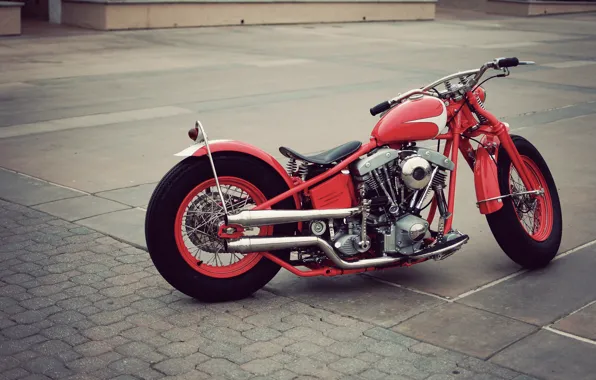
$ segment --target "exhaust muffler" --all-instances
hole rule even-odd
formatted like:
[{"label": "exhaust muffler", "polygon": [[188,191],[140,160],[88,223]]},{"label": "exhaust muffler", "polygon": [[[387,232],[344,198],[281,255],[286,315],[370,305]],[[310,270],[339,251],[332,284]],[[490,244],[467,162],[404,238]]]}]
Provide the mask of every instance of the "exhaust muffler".
[{"label": "exhaust muffler", "polygon": [[393,264],[403,259],[402,258],[392,257],[384,257],[361,260],[357,262],[346,262],[339,257],[331,245],[321,238],[314,236],[291,236],[287,237],[279,237],[243,238],[233,241],[226,242],[228,252],[248,253],[253,252],[265,252],[284,249],[303,248],[303,247],[316,246],[339,268],[344,269],[356,269]]},{"label": "exhaust muffler", "polygon": [[251,227],[289,223],[309,221],[320,219],[337,219],[352,216],[360,212],[360,207],[353,207],[355,208],[335,209],[311,210],[255,210],[257,211],[248,210],[232,215],[227,215],[225,221],[226,225],[235,224],[247,227]]}]

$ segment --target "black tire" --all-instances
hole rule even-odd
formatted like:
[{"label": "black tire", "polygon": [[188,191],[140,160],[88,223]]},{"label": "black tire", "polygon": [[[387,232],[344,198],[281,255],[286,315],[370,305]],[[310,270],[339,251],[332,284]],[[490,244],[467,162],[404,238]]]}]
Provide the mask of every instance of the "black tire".
[{"label": "black tire", "polygon": [[[145,228],[146,241],[150,256],[157,270],[168,283],[181,292],[202,302],[217,302],[237,300],[248,297],[268,283],[280,271],[280,266],[263,257],[256,265],[246,272],[235,277],[227,278],[216,278],[197,272],[184,259],[177,246],[174,230],[177,212],[185,197],[200,183],[213,178],[210,164],[207,158],[188,157],[173,167],[161,180],[153,193],[147,209]],[[248,156],[230,153],[214,155],[215,164],[219,176],[234,176],[245,180],[256,186],[268,200],[288,189],[282,178],[272,169],[261,161]],[[296,225],[274,225],[274,234],[292,234]],[[296,209],[291,197],[273,206],[273,208]],[[275,251],[276,255],[286,260],[289,252]]]},{"label": "black tire", "polygon": [[[559,249],[562,237],[562,213],[557,189],[551,173],[545,161],[540,153],[529,141],[518,135],[511,135],[513,141],[520,154],[530,159],[536,166],[546,181],[552,206],[552,228],[545,239],[541,241],[536,240],[525,230],[517,216],[516,209],[512,198],[503,198],[503,208],[496,212],[486,215],[489,226],[498,244],[508,257],[521,266],[528,269],[536,269],[546,266],[556,255]],[[504,148],[500,147],[498,155],[498,178],[501,194],[510,194],[509,181],[511,160]]]}]

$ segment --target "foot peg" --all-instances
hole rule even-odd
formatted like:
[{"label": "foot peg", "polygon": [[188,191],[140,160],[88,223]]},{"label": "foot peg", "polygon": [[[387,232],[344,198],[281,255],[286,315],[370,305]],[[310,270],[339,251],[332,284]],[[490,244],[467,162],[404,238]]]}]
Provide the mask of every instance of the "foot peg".
[{"label": "foot peg", "polygon": [[436,260],[442,260],[450,256],[458,250],[469,240],[469,236],[458,232],[451,232],[444,235],[437,243],[432,246],[420,251],[416,254],[408,257],[411,259],[416,260],[424,258],[433,258]]}]

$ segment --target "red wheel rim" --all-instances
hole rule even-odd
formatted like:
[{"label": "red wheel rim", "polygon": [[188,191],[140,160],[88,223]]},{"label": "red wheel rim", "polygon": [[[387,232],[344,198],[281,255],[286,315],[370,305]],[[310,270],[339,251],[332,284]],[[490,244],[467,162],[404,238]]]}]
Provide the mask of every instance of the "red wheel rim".
[{"label": "red wheel rim", "polygon": [[[213,178],[200,184],[190,191],[181,204],[178,210],[175,221],[175,237],[177,246],[180,253],[189,266],[201,274],[216,278],[228,278],[237,276],[247,272],[257,264],[263,256],[259,253],[253,253],[245,254],[218,252],[218,247],[223,250],[223,240],[217,237],[217,229],[224,213],[221,204],[221,198],[217,192],[216,183]],[[254,206],[264,203],[267,199],[259,189],[249,182],[243,179],[235,177],[218,177],[229,213],[235,213],[245,209],[252,202]],[[272,234],[272,226],[259,228],[259,236]],[[245,195],[246,200],[243,204],[234,204],[234,199],[239,196]],[[207,208],[198,208],[199,203]],[[203,259],[203,254],[208,254],[208,258]],[[209,246],[209,250],[201,249]]]},{"label": "red wheel rim", "polygon": [[[537,241],[545,241],[550,235],[552,231],[554,221],[552,201],[547,182],[535,162],[526,156],[521,156],[522,160],[526,166],[531,181],[533,181],[544,191],[544,195],[530,195],[519,197],[512,197],[512,201],[518,220],[528,235],[533,239]],[[509,176],[509,189],[511,193],[527,191],[516,169],[511,164]]]}]

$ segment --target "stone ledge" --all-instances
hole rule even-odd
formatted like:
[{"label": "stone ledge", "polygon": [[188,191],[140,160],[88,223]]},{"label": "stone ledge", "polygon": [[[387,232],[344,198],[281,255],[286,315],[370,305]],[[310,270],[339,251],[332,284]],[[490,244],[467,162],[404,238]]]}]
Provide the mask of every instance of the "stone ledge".
[{"label": "stone ledge", "polygon": [[385,3],[413,4],[424,3],[436,3],[440,0],[63,0],[62,3],[86,3],[93,4],[116,5],[134,5],[143,4],[147,5],[160,4],[272,4],[288,4],[311,3],[318,3],[322,4],[329,3],[364,3],[368,4]]},{"label": "stone ledge", "polygon": [[21,2],[3,1],[0,1],[0,8],[3,7],[23,7],[25,3]]},{"label": "stone ledge", "polygon": [[114,0],[64,0],[62,6],[62,23],[97,30],[116,30],[216,26],[320,23],[339,22],[433,20],[435,16],[436,0],[413,1],[387,0],[364,1],[360,0],[325,0],[275,1],[269,0],[249,1],[227,0],[214,2],[213,0],[134,0],[130,1]]},{"label": "stone ledge", "polygon": [[21,34],[21,9],[24,5],[24,2],[0,1],[0,36],[12,36]]},{"label": "stone ledge", "polygon": [[487,0],[486,7],[486,13],[516,16],[538,16],[554,14],[585,13],[583,12],[596,12],[596,1],[550,1],[528,0]]}]

